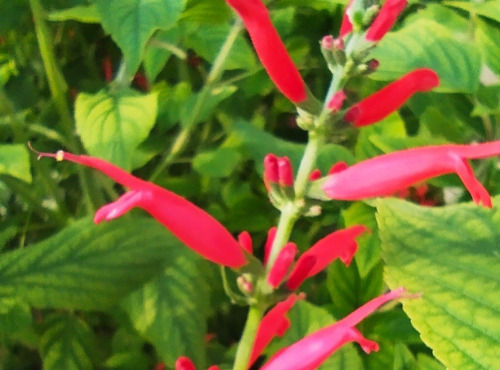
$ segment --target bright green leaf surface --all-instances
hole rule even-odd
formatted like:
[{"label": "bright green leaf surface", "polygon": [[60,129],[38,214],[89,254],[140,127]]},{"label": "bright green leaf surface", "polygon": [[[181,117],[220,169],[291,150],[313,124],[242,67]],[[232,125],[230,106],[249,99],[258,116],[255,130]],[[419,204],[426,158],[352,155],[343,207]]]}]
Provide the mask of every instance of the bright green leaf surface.
[{"label": "bright green leaf surface", "polygon": [[241,156],[237,150],[227,147],[223,147],[215,150],[201,153],[196,156],[193,160],[193,168],[202,175],[213,177],[225,177],[229,176],[238,164],[241,159]]},{"label": "bright green leaf surface", "polygon": [[0,174],[8,175],[17,178],[26,182],[31,183],[32,179],[30,168],[30,160],[28,151],[25,145],[21,144],[2,144],[0,147]]},{"label": "bright green leaf surface", "polygon": [[420,207],[400,200],[390,199],[379,200],[377,210],[384,257],[386,264],[386,281],[392,289],[403,285],[411,292],[423,292],[422,299],[407,300],[402,304],[425,343],[433,349],[434,355],[450,369],[494,369],[498,364],[498,354],[500,350],[500,323],[498,319],[500,312],[500,265],[498,251],[500,243],[500,225],[499,198],[495,198],[496,207],[491,210],[471,204],[465,204],[440,208],[430,208]]},{"label": "bright green leaf surface", "polygon": [[500,37],[500,26],[488,23],[483,21],[479,19],[477,22],[477,26],[476,37],[480,50],[484,57],[486,63],[490,69],[498,75],[500,75],[500,47],[499,43]]},{"label": "bright green leaf surface", "polygon": [[206,327],[205,321],[208,310],[208,286],[200,268],[200,259],[190,252],[183,250],[171,263],[163,275],[149,283],[126,299],[124,305],[136,330],[153,343],[158,353],[167,364],[172,366],[180,355],[188,356],[200,366],[204,365],[205,355],[203,350]]},{"label": "bright green leaf surface", "polygon": [[127,62],[127,68],[130,74],[133,74],[137,69],[143,57],[144,50],[147,42],[156,29],[168,29],[172,27],[180,16],[185,4],[186,0],[95,0],[95,4],[100,16],[104,30],[108,32],[121,49]]},{"label": "bright green leaf surface", "polygon": [[72,370],[78,370],[93,369],[92,360],[92,352],[95,351],[94,334],[90,328],[86,323],[75,316],[69,315],[62,315],[54,314],[45,323],[48,329],[43,334],[41,338],[40,348],[44,370],[59,370],[63,369]]},{"label": "bright green leaf surface", "polygon": [[138,218],[124,218],[95,226],[90,219],[84,219],[68,226],[59,233],[36,245],[6,253],[0,256],[0,295],[14,295],[36,307],[57,307],[87,309],[105,309],[117,303],[123,296],[132,291],[161,271],[169,257],[173,246],[180,247],[179,243],[159,224],[152,219]]},{"label": "bright green leaf surface", "polygon": [[469,1],[448,1],[442,2],[446,5],[466,10],[472,13],[476,13],[485,17],[487,17],[500,22],[500,3],[496,0],[486,0],[481,2]]},{"label": "bright green leaf surface", "polygon": [[127,170],[131,170],[134,151],[138,146],[148,135],[155,122],[157,110],[157,93],[141,94],[132,90],[127,90],[113,93],[106,90],[101,90],[95,94],[80,93],[76,101],[75,112],[76,126],[85,148],[90,155],[105,159]]},{"label": "bright green leaf surface", "polygon": [[415,20],[399,31],[387,34],[370,56],[380,61],[380,66],[371,77],[378,80],[394,80],[416,68],[427,67],[433,69],[440,76],[440,85],[434,91],[449,92],[471,92],[477,90],[481,63],[480,53],[472,42],[466,42],[456,39],[450,30],[436,22],[426,18]]}]

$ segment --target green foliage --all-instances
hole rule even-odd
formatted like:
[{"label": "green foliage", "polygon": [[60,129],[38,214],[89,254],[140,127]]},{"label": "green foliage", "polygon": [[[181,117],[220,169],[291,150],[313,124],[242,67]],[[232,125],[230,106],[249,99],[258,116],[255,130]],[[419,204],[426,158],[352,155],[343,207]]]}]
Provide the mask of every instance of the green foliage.
[{"label": "green foliage", "polygon": [[125,218],[101,225],[96,226],[88,219],[81,220],[70,225],[57,234],[36,245],[6,253],[0,261],[0,296],[15,296],[33,306],[41,308],[74,308],[87,310],[106,309],[114,305],[123,297],[160,272],[169,260],[171,248],[180,247],[178,242],[161,226],[151,219],[136,218],[132,219]]},{"label": "green foliage", "polygon": [[117,92],[105,90],[101,90],[95,94],[80,93],[75,104],[75,117],[77,130],[87,151],[92,155],[106,159],[127,170],[132,169],[134,150],[148,135],[155,122],[157,110],[157,97],[156,93],[141,94],[132,90],[126,90]]},{"label": "green foliage", "polygon": [[471,369],[496,367],[500,344],[498,340],[500,328],[497,318],[499,313],[498,298],[499,294],[498,267],[499,212],[478,207],[472,204],[458,205],[435,209],[419,207],[406,202],[388,199],[378,202],[377,208],[386,270],[387,282],[390,287],[405,286],[410,292],[421,293],[423,298],[404,301],[404,309],[425,343],[431,347],[435,356],[449,368]]},{"label": "green foliage", "polygon": [[12,145],[4,144],[0,146],[0,174],[8,175],[19,179],[29,183],[33,180],[30,171],[30,160],[27,148],[23,145],[17,144]]}]

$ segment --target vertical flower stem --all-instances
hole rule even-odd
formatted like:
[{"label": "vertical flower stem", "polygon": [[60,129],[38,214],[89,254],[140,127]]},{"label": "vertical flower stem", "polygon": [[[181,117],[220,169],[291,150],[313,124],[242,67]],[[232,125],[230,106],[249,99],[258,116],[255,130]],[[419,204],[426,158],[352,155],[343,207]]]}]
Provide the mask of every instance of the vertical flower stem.
[{"label": "vertical flower stem", "polygon": [[174,141],[168,153],[164,156],[162,161],[155,169],[149,179],[149,181],[154,181],[184,149],[190,138],[192,132],[196,125],[198,118],[204,107],[213,87],[219,80],[224,70],[224,66],[236,39],[242,28],[242,22],[238,18],[234,23],[212,66],[207,78],[206,82],[198,94],[194,107],[186,121],[184,122],[181,130]]},{"label": "vertical flower stem", "polygon": [[[271,249],[266,267],[266,273],[269,273],[277,258],[281,249],[288,241],[294,225],[302,213],[301,207],[304,203],[304,199],[310,174],[315,168],[320,149],[325,140],[324,127],[328,122],[331,113],[327,107],[328,102],[334,94],[342,88],[346,81],[346,77],[343,69],[339,69],[334,75],[327,93],[323,109],[319,116],[316,117],[315,124],[316,129],[309,132],[309,138],[294,183],[295,199],[290,201],[282,208],[280,218],[278,224],[275,238]],[[259,323],[264,311],[257,306],[250,306],[250,308],[242,337],[239,344],[233,369],[236,370],[246,370],[248,364]]]},{"label": "vertical flower stem", "polygon": [[249,310],[245,327],[237,350],[235,364],[234,362],[233,370],[247,370],[249,362],[252,351],[253,345],[255,339],[259,324],[264,312],[264,310],[257,305],[251,305]]},{"label": "vertical flower stem", "polygon": [[[58,67],[53,50],[52,39],[51,34],[45,20],[44,11],[39,0],[29,0],[30,6],[33,14],[37,39],[48,82],[54,104],[59,114],[62,127],[66,135],[71,151],[79,151],[80,146],[73,133],[73,122],[70,109],[66,98],[67,85]],[[83,168],[77,166],[77,172],[84,196],[84,201],[88,212],[92,213],[96,210],[91,197],[91,190],[87,176]]]}]

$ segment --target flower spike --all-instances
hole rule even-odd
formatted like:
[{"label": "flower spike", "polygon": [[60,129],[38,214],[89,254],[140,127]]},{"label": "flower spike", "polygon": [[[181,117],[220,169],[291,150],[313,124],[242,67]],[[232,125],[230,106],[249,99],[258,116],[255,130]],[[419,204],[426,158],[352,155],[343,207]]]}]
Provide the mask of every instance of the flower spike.
[{"label": "flower spike", "polygon": [[448,145],[421,147],[394,152],[366,160],[330,176],[322,187],[329,198],[341,200],[358,200],[372,197],[392,195],[397,191],[419,182],[448,173],[456,173],[460,178],[471,195],[476,204],[482,204],[487,207],[492,207],[491,197],[481,183],[475,178],[467,159],[477,159],[500,155],[500,140],[486,143],[466,145]]},{"label": "flower spike", "polygon": [[369,41],[376,42],[382,39],[387,32],[391,29],[398,17],[401,12],[403,11],[407,4],[407,0],[387,0],[382,7],[379,13],[368,30],[365,38]]},{"label": "flower spike", "polygon": [[149,182],[140,179],[130,174],[118,167],[101,159],[59,151],[55,154],[49,153],[39,153],[39,157],[51,157],[61,160],[67,160],[96,169],[105,174],[117,182],[131,189],[116,201],[104,206],[97,211],[94,218],[95,223],[112,220],[124,214],[134,207],[140,207],[149,213],[169,230],[187,246],[210,261],[233,268],[238,268],[247,263],[242,248],[229,232],[215,218],[185,199],[178,195]]},{"label": "flower spike", "polygon": [[305,101],[307,97],[306,87],[304,82],[288,53],[280,37],[272,23],[267,9],[261,0],[226,0],[229,5],[239,14],[243,21],[249,34],[257,54],[261,62],[271,79],[282,93],[294,103],[299,103]]},{"label": "flower spike", "polygon": [[416,92],[425,92],[431,90],[439,85],[439,78],[433,70],[426,68],[422,68],[413,71],[393,82],[351,107],[347,112],[344,119],[357,127],[369,125],[378,122],[399,108]]},{"label": "flower spike", "polygon": [[331,325],[317,331],[309,335],[274,355],[260,370],[272,370],[285,369],[290,370],[315,369],[321,365],[328,357],[345,344],[349,342],[358,342],[365,352],[378,351],[378,344],[363,337],[359,331],[353,327],[356,325],[383,304],[395,299],[401,298],[406,291],[401,288],[373,299],[359,308],[343,319]]}]

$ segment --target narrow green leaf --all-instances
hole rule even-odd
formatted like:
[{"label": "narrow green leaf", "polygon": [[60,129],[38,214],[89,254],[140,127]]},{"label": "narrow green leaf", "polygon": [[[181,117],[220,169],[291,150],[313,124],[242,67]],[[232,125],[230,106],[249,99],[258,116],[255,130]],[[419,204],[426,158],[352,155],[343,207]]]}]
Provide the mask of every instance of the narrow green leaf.
[{"label": "narrow green leaf", "polygon": [[464,204],[439,208],[420,207],[400,200],[392,199],[379,200],[377,204],[379,224],[386,270],[386,280],[390,287],[405,286],[410,292],[423,292],[422,298],[404,301],[403,306],[425,343],[432,348],[435,356],[450,369],[491,369],[496,367],[500,350],[500,307],[498,299],[500,295],[500,264],[498,252],[500,237],[500,223],[499,198],[495,198],[492,210],[470,204]]},{"label": "narrow green leaf", "polygon": [[85,23],[100,23],[100,17],[98,11],[94,5],[90,5],[86,6],[81,5],[70,8],[60,10],[56,10],[52,11],[47,15],[47,19],[51,21],[63,21],[74,20]]},{"label": "narrow green leaf", "polygon": [[115,304],[124,296],[140,286],[162,270],[174,249],[181,245],[159,224],[154,219],[124,217],[102,225],[94,225],[90,219],[84,219],[70,225],[57,234],[35,245],[0,255],[0,295],[15,295],[35,307],[73,308],[89,310],[98,309],[106,309]]},{"label": "narrow green leaf", "polygon": [[208,298],[208,287],[199,264],[203,262],[194,254],[184,248],[169,265],[164,274],[147,284],[138,291],[133,293],[125,300],[123,305],[137,331],[154,345],[156,350],[162,358],[169,366],[173,366],[178,356],[189,356],[199,367],[203,367],[205,362],[204,339],[206,332],[206,322]]},{"label": "narrow green leaf", "polygon": [[80,370],[93,369],[92,359],[95,351],[95,339],[94,334],[86,323],[73,315],[54,314],[48,318],[44,325],[48,328],[41,337],[40,348],[44,370],[55,370],[66,369],[71,370],[76,369]]},{"label": "narrow green leaf", "polygon": [[0,147],[0,174],[8,175],[24,181],[31,184],[32,178],[30,170],[30,160],[28,151],[25,145],[21,144],[2,144]]},{"label": "narrow green leaf", "polygon": [[415,20],[400,30],[387,34],[374,51],[371,56],[380,61],[380,67],[370,77],[379,80],[394,80],[416,68],[427,67],[432,69],[440,76],[440,85],[434,91],[447,92],[471,92],[476,90],[479,84],[479,78],[481,63],[481,55],[474,44],[462,41],[456,38],[449,29],[429,19],[423,17]]},{"label": "narrow green leaf", "polygon": [[158,29],[166,30],[172,27],[178,20],[184,8],[186,0],[94,0],[95,5],[100,16],[104,30],[108,32],[121,49],[125,57],[129,74],[133,75],[138,68],[143,57],[146,44],[154,32]]},{"label": "narrow green leaf", "polygon": [[82,93],[78,95],[75,105],[75,112],[76,126],[85,148],[90,155],[105,159],[127,170],[132,170],[134,151],[143,140],[147,137],[155,122],[157,111],[157,93],[142,94],[128,89],[117,92],[111,92],[107,90],[101,90],[94,94]]}]

